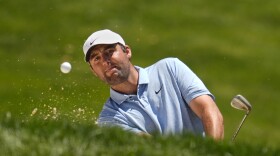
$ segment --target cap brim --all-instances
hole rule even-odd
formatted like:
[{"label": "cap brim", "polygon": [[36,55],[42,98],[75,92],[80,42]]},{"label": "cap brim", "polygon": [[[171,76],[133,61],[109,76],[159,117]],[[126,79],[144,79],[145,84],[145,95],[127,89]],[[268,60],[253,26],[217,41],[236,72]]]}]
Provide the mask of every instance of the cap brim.
[{"label": "cap brim", "polygon": [[89,56],[90,56],[88,52],[85,58],[85,61],[88,62],[89,62]]},{"label": "cap brim", "polygon": [[[99,45],[101,44],[96,44],[97,45],[94,45],[91,47],[89,49],[86,54],[85,59],[86,62],[89,62],[91,51],[95,46],[98,45]],[[117,42],[113,42],[115,43],[107,43],[104,45],[111,45],[116,44],[120,44],[124,46],[123,43]]]},{"label": "cap brim", "polygon": [[89,49],[86,54],[85,59],[86,62],[89,62],[91,51],[93,48],[93,47],[97,46],[95,45],[90,48]]}]

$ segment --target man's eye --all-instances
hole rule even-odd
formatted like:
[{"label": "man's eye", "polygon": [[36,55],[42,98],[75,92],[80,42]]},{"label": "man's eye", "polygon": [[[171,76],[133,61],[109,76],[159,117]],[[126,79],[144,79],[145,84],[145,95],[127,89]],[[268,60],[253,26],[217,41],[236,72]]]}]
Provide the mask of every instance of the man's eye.
[{"label": "man's eye", "polygon": [[97,56],[92,59],[96,62],[100,60],[100,58],[101,57]]},{"label": "man's eye", "polygon": [[96,55],[91,55],[90,60],[92,60],[94,62],[98,62],[100,58],[100,56]]}]

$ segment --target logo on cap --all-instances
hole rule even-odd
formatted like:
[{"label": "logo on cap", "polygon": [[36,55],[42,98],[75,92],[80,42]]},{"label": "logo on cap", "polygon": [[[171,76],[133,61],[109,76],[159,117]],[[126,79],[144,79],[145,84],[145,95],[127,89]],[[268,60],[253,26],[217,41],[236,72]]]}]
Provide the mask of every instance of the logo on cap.
[{"label": "logo on cap", "polygon": [[95,41],[97,39],[94,40],[91,42],[90,43],[91,46]]}]

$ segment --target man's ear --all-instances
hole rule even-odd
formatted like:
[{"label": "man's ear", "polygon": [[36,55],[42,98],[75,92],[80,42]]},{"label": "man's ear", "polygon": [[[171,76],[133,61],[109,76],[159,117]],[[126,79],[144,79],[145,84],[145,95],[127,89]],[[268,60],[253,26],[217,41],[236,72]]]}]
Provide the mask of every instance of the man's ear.
[{"label": "man's ear", "polygon": [[125,45],[125,53],[127,53],[127,56],[130,60],[132,56],[132,53],[130,47],[127,45]]}]

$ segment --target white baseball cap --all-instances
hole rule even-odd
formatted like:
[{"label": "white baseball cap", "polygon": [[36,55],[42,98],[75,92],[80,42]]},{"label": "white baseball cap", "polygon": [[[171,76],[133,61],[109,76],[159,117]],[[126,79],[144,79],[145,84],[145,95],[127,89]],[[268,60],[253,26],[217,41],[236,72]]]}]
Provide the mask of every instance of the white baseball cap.
[{"label": "white baseball cap", "polygon": [[118,34],[110,30],[106,29],[104,30],[100,30],[95,32],[91,34],[85,42],[83,46],[83,51],[85,55],[85,61],[88,62],[89,60],[89,49],[96,45],[103,44],[112,44],[119,43],[123,45],[125,45],[125,43],[122,37]]}]

